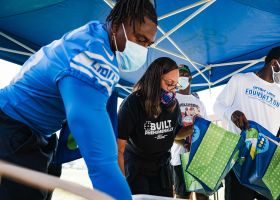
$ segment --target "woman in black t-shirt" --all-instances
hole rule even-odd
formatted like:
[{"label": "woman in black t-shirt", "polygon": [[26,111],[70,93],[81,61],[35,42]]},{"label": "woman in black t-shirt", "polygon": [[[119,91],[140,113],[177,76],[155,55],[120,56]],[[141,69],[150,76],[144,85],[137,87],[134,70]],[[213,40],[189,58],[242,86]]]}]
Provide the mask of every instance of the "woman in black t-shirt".
[{"label": "woman in black t-shirt", "polygon": [[134,92],[127,97],[123,102],[120,107],[118,115],[118,142],[119,164],[122,171],[125,175],[129,184],[131,190],[133,194],[147,194],[172,197],[173,195],[171,170],[170,165],[170,155],[169,151],[174,141],[175,137],[181,139],[192,133],[191,127],[182,128],[181,121],[181,116],[179,106],[175,96],[178,85],[179,70],[176,62],[169,58],[163,57],[155,60],[149,67],[142,77],[134,87]]}]

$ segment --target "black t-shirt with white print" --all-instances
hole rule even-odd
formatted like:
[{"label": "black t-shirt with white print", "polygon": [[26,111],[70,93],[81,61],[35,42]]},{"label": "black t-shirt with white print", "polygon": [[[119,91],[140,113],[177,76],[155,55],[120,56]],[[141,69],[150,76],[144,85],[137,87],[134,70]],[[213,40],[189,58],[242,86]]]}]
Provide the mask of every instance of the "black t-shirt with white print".
[{"label": "black t-shirt with white print", "polygon": [[174,139],[177,133],[182,126],[181,123],[181,119],[180,110],[177,102],[177,105],[173,112],[169,112],[163,104],[162,107],[162,113],[157,117],[147,117],[144,107],[144,101],[137,92],[129,95],[122,103],[119,109],[118,116],[118,138],[126,140],[129,142],[126,146],[125,151],[147,159],[161,159],[161,156],[164,156],[170,149],[174,141]]}]

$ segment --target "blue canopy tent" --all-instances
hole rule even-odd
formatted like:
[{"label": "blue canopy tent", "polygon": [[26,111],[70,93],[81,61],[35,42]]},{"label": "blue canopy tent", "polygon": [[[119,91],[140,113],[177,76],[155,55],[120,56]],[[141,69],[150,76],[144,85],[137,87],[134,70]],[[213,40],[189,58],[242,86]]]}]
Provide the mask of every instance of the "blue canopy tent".
[{"label": "blue canopy tent", "polygon": [[[148,60],[144,67],[138,71],[131,73],[121,73],[121,83],[123,90],[119,90],[119,95],[123,97],[127,95],[131,85],[137,81],[144,72],[151,61],[160,56],[168,56],[180,63],[189,65],[193,74],[192,91],[198,91],[226,83],[232,75],[239,72],[256,71],[263,65],[264,55],[274,46],[280,45],[280,1],[276,0],[267,2],[267,0],[190,0],[186,1],[178,0],[167,1],[163,0],[152,0],[157,10],[159,21],[158,32],[155,44],[149,50]],[[22,1],[11,0],[7,1],[0,1],[0,58],[22,65],[26,59],[42,46],[47,44],[54,40],[59,38],[65,33],[82,25],[91,20],[97,20],[104,21],[115,1],[109,0],[28,0]]]}]

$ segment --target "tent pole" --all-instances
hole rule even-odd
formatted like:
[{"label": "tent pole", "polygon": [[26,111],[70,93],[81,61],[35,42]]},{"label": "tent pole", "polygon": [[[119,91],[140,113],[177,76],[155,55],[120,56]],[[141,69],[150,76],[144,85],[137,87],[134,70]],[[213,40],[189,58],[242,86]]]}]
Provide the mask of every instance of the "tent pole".
[{"label": "tent pole", "polygon": [[[210,83],[210,82],[207,78],[200,70],[191,60],[178,46],[168,35],[167,38],[173,45],[185,58],[201,75],[208,83],[209,85]],[[164,34],[166,33],[158,26],[159,31],[163,33]]]},{"label": "tent pole", "polygon": [[27,46],[20,42],[15,39],[14,39],[1,31],[0,30],[0,35],[5,38],[11,41],[20,46],[24,48],[32,53],[35,53],[36,51]]},{"label": "tent pole", "polygon": [[128,88],[130,87],[126,87],[119,84],[117,84],[116,87],[118,87],[122,89],[130,94],[132,91],[132,87],[130,91]]},{"label": "tent pole", "polygon": [[201,87],[206,86],[213,85],[213,83],[207,84],[209,83],[201,83],[199,84],[191,84],[191,87]]},{"label": "tent pole", "polygon": [[203,1],[199,1],[195,3],[189,5],[173,11],[159,17],[158,16],[158,21],[160,21],[161,20],[177,14],[182,12],[193,8],[208,2],[213,1],[211,0],[201,0]]},{"label": "tent pole", "polygon": [[[210,64],[205,66],[205,69],[201,70],[201,72],[203,72],[207,70],[209,70],[214,67],[227,66],[235,65],[240,64],[244,64],[251,63],[257,60],[260,60],[258,59],[253,59],[255,60],[240,61],[232,62],[224,63],[214,64]],[[192,76],[193,78],[199,75],[199,73],[197,73]]]},{"label": "tent pole", "polygon": [[[208,66],[213,67],[217,67],[224,66],[233,65],[244,64],[251,63],[257,61],[259,62],[260,59],[256,59],[252,60],[241,61],[231,62],[223,63],[215,64],[211,64]],[[262,61],[264,61],[263,59]]]},{"label": "tent pole", "polygon": [[113,8],[115,4],[112,0],[102,0],[111,8]]},{"label": "tent pole", "polygon": [[226,76],[214,82],[214,85],[217,84],[222,81],[242,71],[260,62],[264,62],[263,61],[265,57],[261,57],[263,58],[257,59],[253,62],[241,68],[230,74],[229,74]]},{"label": "tent pole", "polygon": [[[181,55],[170,51],[159,47],[157,46],[155,47],[153,47],[153,48],[163,52],[179,58],[184,60],[188,61],[185,57]],[[191,61],[197,65],[201,66],[206,67],[206,66],[200,63],[196,62],[192,60]]]},{"label": "tent pole", "polygon": [[0,47],[0,51],[2,51],[12,53],[21,55],[30,56],[32,55],[32,53],[20,51],[10,49],[6,48]]},{"label": "tent pole", "polygon": [[163,34],[163,36],[157,40],[155,42],[153,46],[156,46],[162,41],[173,33],[181,27],[192,19],[203,11],[217,0],[213,0],[211,1],[210,1],[201,7],[189,16],[183,20],[177,25],[174,28],[167,32]]}]

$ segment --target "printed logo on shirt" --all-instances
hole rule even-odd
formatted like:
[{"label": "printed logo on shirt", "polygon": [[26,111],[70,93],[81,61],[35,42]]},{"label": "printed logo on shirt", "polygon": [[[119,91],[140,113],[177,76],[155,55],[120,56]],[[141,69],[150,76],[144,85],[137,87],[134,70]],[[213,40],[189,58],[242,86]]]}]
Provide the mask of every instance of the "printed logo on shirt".
[{"label": "printed logo on shirt", "polygon": [[249,97],[257,99],[266,104],[274,108],[279,108],[280,104],[280,102],[274,98],[277,97],[271,92],[265,89],[255,86],[252,87],[254,88],[246,88],[245,93]]},{"label": "printed logo on shirt", "polygon": [[194,116],[199,115],[200,115],[200,108],[197,104],[187,103],[180,103],[179,105],[181,110],[182,120],[183,126],[189,126],[193,124],[193,120]]},{"label": "printed logo on shirt", "polygon": [[106,58],[101,55],[86,51],[81,53],[80,53],[73,58],[70,64],[71,67],[74,68],[87,75],[91,78],[95,77],[100,85],[105,86],[108,91],[110,95],[114,86],[119,80],[119,75],[118,68],[108,61],[107,62]]},{"label": "printed logo on shirt", "polygon": [[159,139],[163,139],[168,135],[164,134],[166,135],[163,134],[166,133],[173,131],[174,128],[173,128],[171,124],[171,120],[164,120],[166,121],[162,121],[153,123],[150,121],[146,121],[144,125],[145,135],[153,135],[157,136],[154,138]]}]

